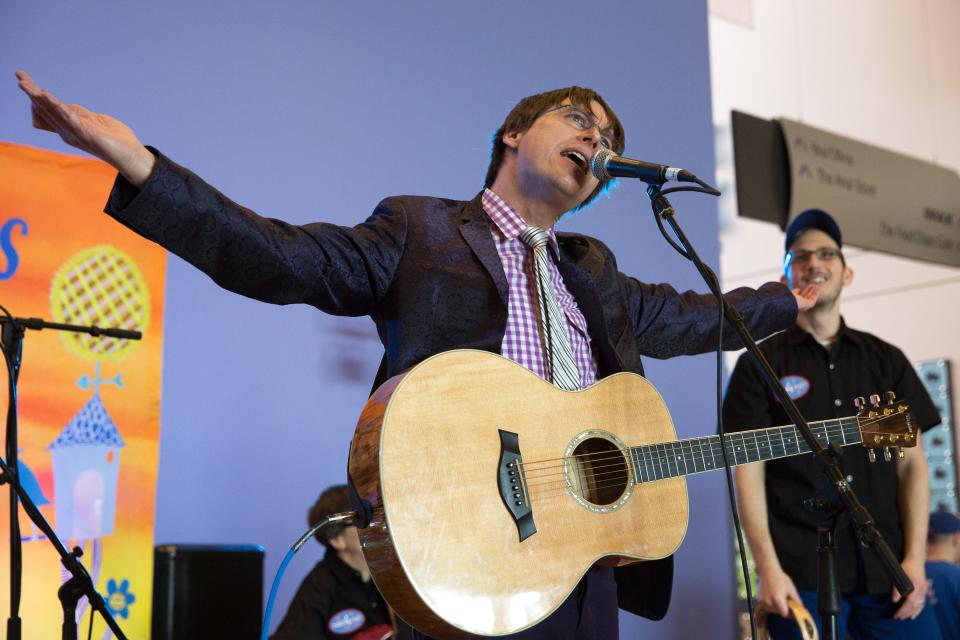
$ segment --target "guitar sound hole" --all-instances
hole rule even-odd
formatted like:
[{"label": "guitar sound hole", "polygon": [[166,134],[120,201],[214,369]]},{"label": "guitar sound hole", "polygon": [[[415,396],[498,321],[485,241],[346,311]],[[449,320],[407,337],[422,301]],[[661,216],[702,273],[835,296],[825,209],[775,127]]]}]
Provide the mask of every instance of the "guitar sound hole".
[{"label": "guitar sound hole", "polygon": [[576,446],[571,457],[567,459],[566,474],[571,487],[582,499],[595,505],[604,506],[617,502],[629,486],[629,469],[623,453],[614,443],[602,438],[588,438]]}]

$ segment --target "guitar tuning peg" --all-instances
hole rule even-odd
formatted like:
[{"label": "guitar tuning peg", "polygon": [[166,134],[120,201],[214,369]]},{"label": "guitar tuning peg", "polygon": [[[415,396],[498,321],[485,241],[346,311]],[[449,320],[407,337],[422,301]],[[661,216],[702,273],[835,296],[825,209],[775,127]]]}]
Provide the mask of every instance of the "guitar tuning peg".
[{"label": "guitar tuning peg", "polygon": [[875,393],[870,395],[869,400],[870,400],[870,404],[874,407],[878,407],[880,403],[880,396]]},{"label": "guitar tuning peg", "polygon": [[859,410],[862,409],[865,403],[865,400],[863,396],[860,396],[854,399],[854,403],[855,407]]},{"label": "guitar tuning peg", "polygon": [[895,400],[895,392],[891,391],[887,391],[885,394],[887,404],[894,404]]},{"label": "guitar tuning peg", "polygon": [[868,449],[868,459],[870,463],[875,463],[876,461],[876,454],[874,449]]},{"label": "guitar tuning peg", "polygon": [[905,453],[902,447],[897,447],[896,449],[898,458],[899,460],[903,460],[905,457]]},{"label": "guitar tuning peg", "polygon": [[891,451],[889,447],[885,447],[884,450],[884,461],[889,463],[892,459],[892,455]]}]

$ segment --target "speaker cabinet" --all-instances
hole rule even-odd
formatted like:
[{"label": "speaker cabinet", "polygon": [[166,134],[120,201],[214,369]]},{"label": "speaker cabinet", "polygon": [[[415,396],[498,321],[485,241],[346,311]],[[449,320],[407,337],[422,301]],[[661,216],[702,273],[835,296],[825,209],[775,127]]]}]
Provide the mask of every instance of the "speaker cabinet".
[{"label": "speaker cabinet", "polygon": [[202,545],[167,545],[155,546],[154,566],[152,640],[184,640],[218,638],[229,638],[233,640],[258,640],[262,622],[263,598],[263,548],[258,546]]}]

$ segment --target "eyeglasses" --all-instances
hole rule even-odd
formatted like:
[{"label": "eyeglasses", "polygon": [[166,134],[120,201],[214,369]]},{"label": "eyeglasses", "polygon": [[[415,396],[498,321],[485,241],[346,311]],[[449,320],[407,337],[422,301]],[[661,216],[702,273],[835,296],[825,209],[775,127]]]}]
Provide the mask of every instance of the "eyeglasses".
[{"label": "eyeglasses", "polygon": [[613,141],[607,136],[603,135],[603,131],[600,127],[599,121],[595,115],[584,110],[572,104],[566,104],[548,109],[543,112],[544,115],[548,113],[564,111],[563,116],[575,129],[582,131],[588,131],[595,128],[601,133],[600,144],[607,149],[613,149]]},{"label": "eyeglasses", "polygon": [[821,248],[814,251],[802,250],[798,250],[794,252],[788,252],[785,259],[785,266],[788,267],[792,264],[807,264],[810,260],[811,256],[816,256],[817,260],[821,262],[829,262],[842,257],[842,253],[839,249],[825,248]]}]

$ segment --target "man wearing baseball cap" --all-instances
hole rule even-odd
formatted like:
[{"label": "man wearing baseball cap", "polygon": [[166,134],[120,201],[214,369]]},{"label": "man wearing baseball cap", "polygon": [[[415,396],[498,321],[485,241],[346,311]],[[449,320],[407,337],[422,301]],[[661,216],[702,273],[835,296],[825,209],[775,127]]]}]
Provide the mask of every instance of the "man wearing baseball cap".
[{"label": "man wearing baseball cap", "polygon": [[[784,269],[781,281],[791,287],[812,285],[820,290],[817,304],[799,314],[795,326],[762,342],[761,349],[792,399],[808,422],[856,415],[853,399],[893,391],[908,402],[917,426],[925,430],[941,422],[937,411],[908,360],[898,348],[870,334],[847,327],[840,313],[842,291],[853,282],[854,273],[844,256],[841,228],[828,212],[810,208],[795,217],[786,229]],[[927,584],[924,570],[929,494],[926,460],[919,445],[905,450],[903,460],[869,462],[866,450],[858,446],[845,447],[839,464],[916,588],[902,602],[875,553],[860,545],[846,515],[841,516],[836,531],[836,572],[842,599],[838,623],[841,637],[848,633],[855,638],[940,638],[936,619],[929,607],[924,607]],[[817,620],[817,522],[822,517],[803,508],[804,499],[823,496],[827,482],[811,456],[798,456],[737,467],[736,479],[743,525],[753,553],[760,582],[757,601],[779,615],[770,615],[768,625],[772,639],[800,637],[798,629],[783,617],[788,615],[787,597],[801,600]],[[723,410],[724,427],[730,432],[792,423],[773,395],[752,356],[742,355],[731,377]]]},{"label": "man wearing baseball cap", "polygon": [[929,525],[926,572],[931,584],[927,594],[927,600],[936,615],[944,639],[960,639],[960,564],[960,519],[953,513],[945,511],[938,511],[930,514]]}]

